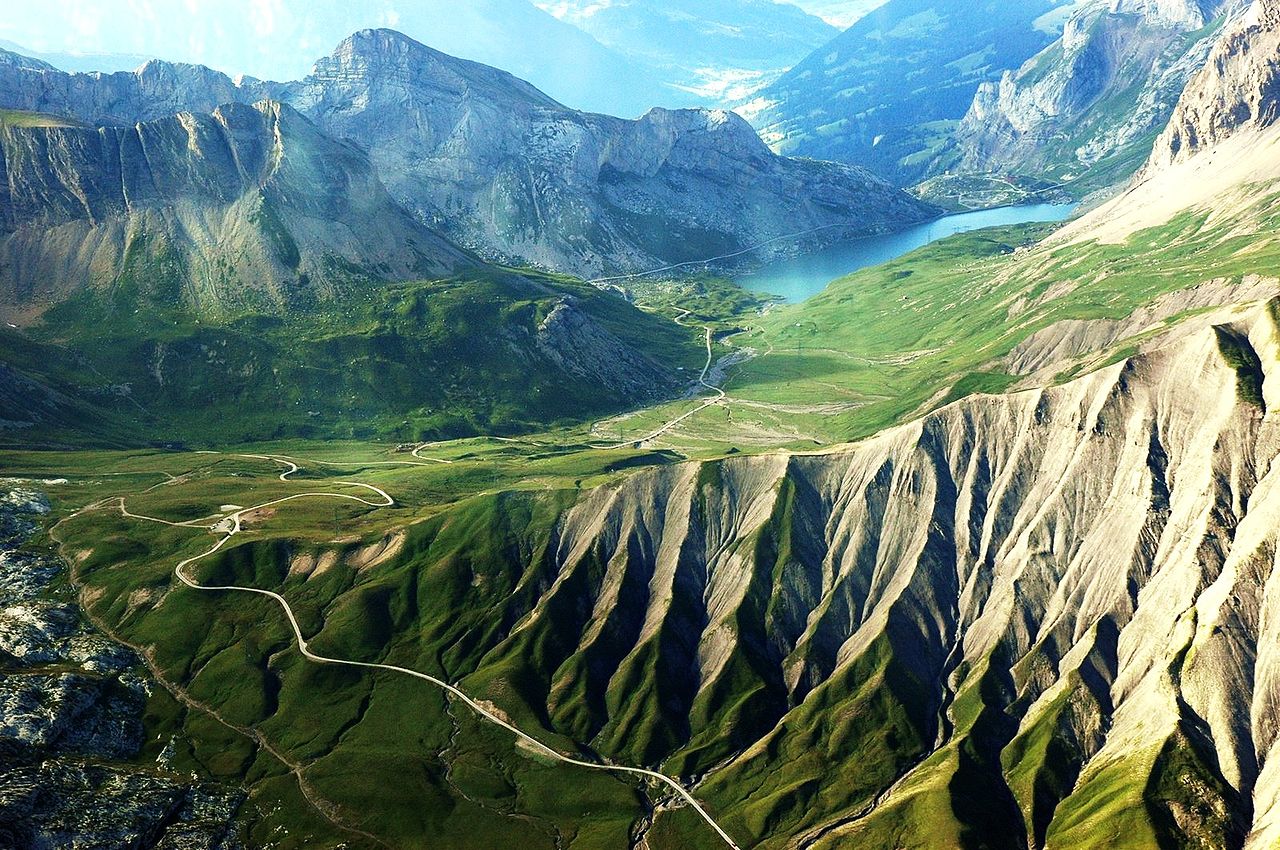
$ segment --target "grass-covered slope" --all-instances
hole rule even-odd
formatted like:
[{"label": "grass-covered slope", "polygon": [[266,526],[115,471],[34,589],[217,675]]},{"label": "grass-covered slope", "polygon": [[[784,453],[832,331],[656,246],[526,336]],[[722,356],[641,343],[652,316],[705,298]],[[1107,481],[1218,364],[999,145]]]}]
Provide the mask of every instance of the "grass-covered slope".
[{"label": "grass-covered slope", "polygon": [[[422,683],[308,666],[295,655],[270,604],[186,592],[172,582],[171,566],[209,546],[206,533],[124,518],[106,497],[124,493],[131,513],[180,521],[356,480],[386,488],[397,504],[382,510],[324,500],[289,502],[247,518],[245,535],[198,567],[204,580],[274,589],[289,598],[315,651],[417,669],[457,683],[560,751],[654,767],[681,778],[743,847],[1112,847],[1118,827],[1130,846],[1227,845],[1266,825],[1239,801],[1269,788],[1236,753],[1251,751],[1232,719],[1256,704],[1232,642],[1257,628],[1258,576],[1274,547],[1271,411],[1280,331],[1275,304],[1235,310],[1213,305],[1267,288],[1250,274],[1271,263],[1270,201],[1210,225],[1192,214],[1118,244],[1029,242],[1025,229],[966,235],[840,282],[809,303],[768,312],[746,336],[758,357],[733,368],[728,398],[645,449],[590,450],[575,429],[518,441],[474,440],[434,446],[424,461],[362,447],[297,442],[247,448],[246,454],[294,457],[304,471],[284,482],[261,460],[203,455],[5,455],[12,473],[50,479],[61,513],[99,502],[57,530],[94,614],[128,640],[148,647],[162,674],[299,766],[313,802],[276,771],[252,769],[263,742],[241,737],[242,758],[214,761],[217,774],[248,787],[266,814],[246,816],[252,834],[286,823],[301,845],[324,834],[411,848],[428,831],[463,849],[514,840],[533,847],[610,847],[641,835],[653,850],[720,846],[704,822],[654,788],[539,762]],[[375,288],[359,311],[288,324],[245,319],[254,337],[315,365],[325,344],[392,339],[447,341],[488,379],[524,372],[512,353],[562,323],[566,295],[614,337],[653,347],[664,324],[606,294],[551,280],[499,279]],[[709,454],[751,429],[758,410],[822,436],[854,436],[936,411],[841,450],[680,463],[663,445]],[[235,331],[170,325],[145,312],[147,332],[187,355],[149,391],[179,418],[194,373],[244,377],[246,364],[163,336]],[[68,340],[87,339],[109,302],[46,318]],[[1051,389],[942,406],[950,399],[1030,381]],[[112,368],[150,373],[155,358],[119,354]],[[155,725],[210,740],[194,721],[165,716]],[[370,370],[384,391],[401,375],[390,363]],[[537,392],[495,383],[534,410]],[[335,364],[323,384],[350,392]],[[673,351],[694,332],[673,329]],[[347,346],[341,364],[362,363]]]},{"label": "grass-covered slope", "polygon": [[[123,286],[106,297],[88,293],[51,309],[34,329],[0,333],[4,362],[25,379],[62,388],[65,412],[31,410],[40,428],[3,431],[9,443],[46,445],[177,442],[219,445],[287,436],[384,438],[408,441],[482,433],[513,433],[627,407],[671,393],[679,386],[676,365],[692,367],[700,360],[696,332],[639,310],[611,293],[551,278],[492,271],[444,281],[368,286],[337,302],[281,315],[250,313],[216,322]],[[3,419],[17,419],[28,398],[16,390]],[[85,407],[97,409],[97,419],[71,412]]]},{"label": "grass-covered slope", "polygon": [[[1269,746],[1265,734],[1242,742],[1239,719],[1257,705],[1241,638],[1263,629],[1266,579],[1258,578],[1275,549],[1272,422],[1240,389],[1242,363],[1265,404],[1274,402],[1280,335],[1274,309],[1256,306],[1055,389],[965,401],[854,446],[817,455],[769,454],[687,464],[644,450],[597,452],[482,440],[432,447],[429,462],[353,447],[262,446],[246,457],[182,454],[66,456],[7,454],[4,464],[18,475],[48,478],[62,514],[97,503],[56,530],[95,615],[148,652],[162,673],[237,727],[252,728],[294,764],[339,824],[409,848],[428,830],[462,849],[518,839],[531,847],[612,846],[640,833],[654,850],[721,846],[690,809],[663,807],[659,790],[543,763],[424,684],[383,672],[365,675],[303,664],[270,601],[196,594],[173,583],[172,565],[209,547],[208,533],[120,516],[116,493],[136,515],[186,522],[300,493],[334,493],[359,480],[387,489],[396,502],[385,510],[313,496],[246,515],[243,534],[191,571],[205,582],[272,589],[289,598],[312,650],[329,656],[410,667],[454,683],[561,751],[661,769],[684,780],[742,847],[1110,847],[1118,824],[1130,847],[1227,846],[1269,822],[1240,801],[1269,787],[1238,754]],[[221,769],[265,805],[277,796],[246,759]],[[282,481],[263,455],[291,458],[303,471]],[[301,822],[315,813],[296,800],[271,817]],[[1202,511],[1205,490],[1221,493]]]},{"label": "grass-covered slope", "polygon": [[[1267,298],[1280,288],[1272,273],[1280,257],[1280,243],[1272,236],[1277,225],[1277,197],[1261,191],[1248,203],[1214,215],[1194,209],[1116,242],[1051,238],[1051,226],[1028,225],[986,230],[949,238],[887,263],[832,282],[823,292],[801,304],[772,307],[761,316],[738,316],[738,333],[718,337],[718,354],[746,357],[726,372],[727,401],[694,414],[657,442],[660,446],[691,452],[753,451],[781,447],[804,449],[858,439],[976,392],[996,392],[1068,379],[1137,349],[1154,334],[1219,304]],[[669,405],[612,421],[601,433],[640,435],[684,407]]]}]

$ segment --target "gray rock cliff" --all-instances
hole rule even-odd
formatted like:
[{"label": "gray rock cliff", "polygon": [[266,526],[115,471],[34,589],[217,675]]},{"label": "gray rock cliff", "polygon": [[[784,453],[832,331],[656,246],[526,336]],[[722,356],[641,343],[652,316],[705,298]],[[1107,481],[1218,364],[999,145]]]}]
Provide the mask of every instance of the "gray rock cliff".
[{"label": "gray rock cliff", "polygon": [[204,114],[187,112],[125,126],[0,126],[0,268],[7,305],[51,303],[86,288],[105,289],[134,274],[146,289],[169,288],[168,296],[188,305],[216,310],[249,305],[280,307],[298,299],[331,297],[345,267],[395,279],[443,274],[470,262],[465,254],[415,221],[388,195],[362,151],[327,137],[290,107],[265,101],[253,106],[229,103]]},{"label": "gray rock cliff", "polygon": [[1147,169],[1155,169],[1185,160],[1237,133],[1262,130],[1275,124],[1280,115],[1280,4],[1270,0],[1256,0],[1244,15],[1226,31],[1215,45],[1205,65],[1187,87],[1167,127],[1155,144]]},{"label": "gray rock cliff", "polygon": [[1243,7],[1243,0],[1103,0],[1081,6],[1067,22],[1062,37],[1016,71],[1006,72],[998,82],[983,83],[956,134],[956,149],[943,156],[942,164],[957,172],[997,172],[1064,182],[1085,191],[1127,179],[1146,154],[1151,138],[1165,126],[1187,82],[1203,64],[1223,20]]}]

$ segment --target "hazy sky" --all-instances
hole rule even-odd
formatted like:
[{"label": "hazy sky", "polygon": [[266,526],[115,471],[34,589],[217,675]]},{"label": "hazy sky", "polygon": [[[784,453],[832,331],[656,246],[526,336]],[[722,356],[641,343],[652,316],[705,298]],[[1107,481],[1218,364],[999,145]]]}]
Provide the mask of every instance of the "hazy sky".
[{"label": "hazy sky", "polygon": [[[544,15],[525,0],[4,0],[0,21],[0,37],[41,52],[137,54],[210,65],[231,74],[245,73],[262,78],[285,79],[304,76],[317,58],[328,53],[343,37],[363,27],[400,27],[423,42],[455,54],[471,40],[490,39],[497,28],[518,29],[528,23],[527,14]],[[839,20],[884,0],[793,0],[796,6]],[[486,17],[478,33],[467,32],[479,16]],[[483,44],[469,58],[488,57]]]},{"label": "hazy sky", "polygon": [[[327,54],[345,34],[364,27],[398,25],[397,0],[227,0],[7,0],[0,21],[0,37],[38,51],[60,52],[144,54],[174,60],[207,64],[233,74],[244,73],[266,78],[295,77],[305,73],[317,57]],[[402,0],[407,5],[418,0]]]}]

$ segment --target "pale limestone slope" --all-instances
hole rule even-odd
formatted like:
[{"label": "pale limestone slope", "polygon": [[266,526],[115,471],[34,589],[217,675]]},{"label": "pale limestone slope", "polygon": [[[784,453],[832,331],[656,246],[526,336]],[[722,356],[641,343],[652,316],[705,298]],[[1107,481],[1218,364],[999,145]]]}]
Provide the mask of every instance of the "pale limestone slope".
[{"label": "pale limestone slope", "polygon": [[[606,751],[637,741],[630,711],[656,687],[673,726],[689,723],[689,737],[716,730],[717,715],[702,719],[717,689],[742,672],[732,661],[750,657],[763,687],[778,689],[785,703],[755,738],[712,773],[711,787],[749,802],[761,791],[750,780],[796,730],[811,706],[849,686],[843,674],[885,640],[930,692],[935,753],[944,760],[969,733],[954,704],[991,667],[1010,685],[992,704],[1023,734],[1070,704],[1060,722],[1070,743],[1074,790],[1053,804],[1067,812],[1112,795],[1099,777],[1118,764],[1139,793],[1157,769],[1158,752],[1191,726],[1203,731],[1202,756],[1214,755],[1227,790],[1209,800],[1238,816],[1256,846],[1271,846],[1280,803],[1275,761],[1280,683],[1280,582],[1271,580],[1280,534],[1280,331],[1274,302],[1221,312],[1217,324],[1167,338],[1168,343],[1062,386],[1007,395],[974,397],[840,451],[811,455],[777,454],[663,468],[591,492],[562,518],[553,545],[551,580],[508,638],[485,658],[496,665],[538,635],[569,634],[576,645],[551,678],[547,709],[558,718],[582,690],[627,696],[609,701],[594,742]],[[939,767],[932,760],[902,780],[867,817],[814,805],[803,833],[817,847],[836,847],[937,795]],[[1094,847],[1092,826],[1071,819],[1034,824],[1033,801],[1009,764],[1005,776],[1032,832],[1047,829],[1047,847]],[[1246,399],[1224,351],[1231,347],[1257,357],[1266,409]],[[760,540],[776,524],[784,501],[793,532],[787,557],[776,564],[761,555]],[[636,686],[636,672],[655,656],[682,674],[675,680]],[[564,598],[578,599],[579,626],[566,622]],[[1208,835],[1217,827],[1193,818],[1183,830]],[[939,832],[919,846],[946,846],[954,837]],[[800,837],[771,835],[767,846],[792,846]],[[1238,800],[1257,799],[1255,819]],[[579,659],[616,658],[602,668]]]}]

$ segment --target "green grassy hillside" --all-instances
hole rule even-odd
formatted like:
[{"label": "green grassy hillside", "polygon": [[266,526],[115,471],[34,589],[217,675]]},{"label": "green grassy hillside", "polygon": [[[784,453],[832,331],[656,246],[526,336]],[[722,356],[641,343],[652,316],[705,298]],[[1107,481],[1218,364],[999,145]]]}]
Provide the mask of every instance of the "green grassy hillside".
[{"label": "green grassy hillside", "polygon": [[[107,295],[84,295],[50,309],[33,329],[0,331],[0,359],[29,382],[57,388],[65,404],[42,415],[39,429],[0,430],[8,444],[89,445],[168,443],[220,445],[286,437],[421,440],[481,433],[512,434],[608,412],[674,393],[681,380],[675,368],[701,365],[698,332],[639,310],[610,293],[563,280],[498,272],[451,280],[386,286],[371,284],[341,301],[283,315],[245,314],[214,322],[152,296],[142,297],[123,288]],[[15,391],[11,410],[0,410],[0,419],[18,419],[25,395]],[[567,320],[547,323],[558,308]]]},{"label": "green grassy hillside", "polygon": [[0,126],[23,127],[27,128],[50,127],[81,127],[85,125],[73,119],[43,113],[11,109],[0,109]]},{"label": "green grassy hillside", "polygon": [[[1186,836],[1233,835],[1231,791],[1191,719],[1124,760],[1082,763],[1078,716],[1102,713],[1095,674],[1083,669],[1029,721],[1018,689],[1060,660],[1050,646],[1035,646],[1015,665],[1000,646],[955,670],[926,655],[922,632],[890,627],[846,656],[841,644],[796,639],[849,617],[857,593],[806,618],[828,565],[823,535],[838,518],[807,458],[777,458],[775,448],[855,439],[974,392],[999,392],[1018,380],[999,364],[1021,341],[1060,320],[1120,319],[1164,295],[1217,277],[1233,285],[1277,260],[1274,198],[1217,225],[1190,214],[1117,245],[1032,244],[1047,228],[1015,228],[967,234],[837,282],[806,304],[767,309],[705,280],[678,297],[647,291],[653,306],[713,324],[716,354],[755,353],[726,370],[728,396],[643,447],[593,448],[592,426],[573,423],[511,440],[501,435],[437,442],[416,459],[370,442],[533,428],[549,418],[634,404],[624,391],[611,396],[539,334],[567,302],[596,333],[572,336],[700,369],[699,328],[677,326],[613,296],[552,278],[501,277],[374,288],[345,313],[317,311],[284,319],[245,315],[210,327],[163,309],[128,311],[131,302],[81,301],[53,310],[32,336],[6,335],[16,370],[43,375],[55,399],[71,388],[126,387],[93,396],[107,430],[223,446],[269,437],[238,451],[300,462],[302,471],[281,481],[285,460],[157,451],[0,454],[7,474],[45,480],[56,510],[52,540],[74,564],[89,612],[115,635],[146,650],[158,674],[188,695],[190,706],[157,700],[150,728],[183,741],[185,765],[251,791],[244,827],[254,844],[417,847],[428,833],[450,847],[612,848],[643,838],[652,850],[722,847],[705,822],[653,784],[554,764],[425,683],[405,677],[306,664],[292,648],[279,608],[264,598],[198,593],[174,583],[172,567],[215,541],[207,531],[122,516],[118,498],[136,515],[183,523],[301,493],[350,492],[352,480],[384,487],[396,501],[387,509],[312,496],[246,516],[245,531],[194,571],[204,582],[269,588],[287,597],[313,650],[362,662],[394,663],[454,682],[563,754],[657,768],[680,778],[742,846],[778,850],[801,838],[811,847],[1105,847],[1118,823],[1132,847],[1174,846]],[[721,537],[731,499],[751,481],[730,456],[786,467],[758,530]],[[1217,353],[1237,374],[1242,408],[1259,407],[1259,365],[1235,330],[1219,329]],[[1078,358],[1051,382],[1132,351],[1145,336],[1196,314],[1187,309]],[[600,425],[633,438],[695,405],[690,400],[647,408]],[[876,500],[895,470],[886,467],[855,499],[875,516],[897,508]],[[680,552],[663,550],[648,515],[672,512]],[[926,554],[942,558],[955,516],[935,515]],[[726,616],[710,562],[745,588]],[[600,521],[587,547],[571,548],[567,512],[578,505],[575,523]],[[609,495],[647,470],[646,489],[619,508]],[[705,652],[728,647],[713,679],[697,685]],[[81,407],[50,411],[69,436]],[[663,597],[659,566],[675,559],[679,572]],[[1086,638],[1102,646],[1117,639],[1105,622]]]},{"label": "green grassy hillside", "polygon": [[[1185,213],[1166,224],[1134,234],[1122,244],[1037,244],[1055,229],[1050,225],[1028,225],[990,229],[952,237],[887,263],[832,282],[823,292],[803,303],[770,308],[762,315],[736,317],[741,333],[718,336],[718,354],[751,354],[727,373],[728,401],[694,414],[664,438],[662,445],[692,454],[713,455],[729,450],[804,449],[856,440],[975,392],[1002,392],[1016,383],[1002,359],[1034,333],[1060,320],[1122,319],[1162,296],[1213,281],[1237,285],[1253,274],[1267,276],[1280,260],[1280,196],[1261,195],[1255,205],[1209,221],[1206,213]],[[610,421],[610,433],[637,436],[687,408],[677,402]],[[1062,381],[1106,361],[1104,352],[1063,367]],[[1137,337],[1118,341],[1108,349],[1116,357],[1141,340]],[[1184,315],[1172,315],[1148,333],[1176,324]]]}]

